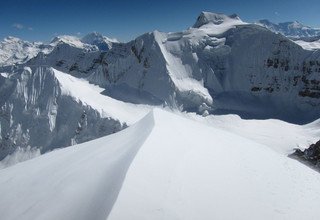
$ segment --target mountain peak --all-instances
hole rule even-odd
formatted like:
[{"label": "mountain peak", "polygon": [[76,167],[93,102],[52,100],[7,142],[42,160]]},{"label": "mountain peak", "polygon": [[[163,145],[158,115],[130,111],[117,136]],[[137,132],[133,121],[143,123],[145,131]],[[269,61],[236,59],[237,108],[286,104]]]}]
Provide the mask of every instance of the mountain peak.
[{"label": "mountain peak", "polygon": [[94,32],[88,34],[84,36],[81,40],[82,41],[90,41],[96,39],[103,39],[103,35],[99,33],[94,31]]},{"label": "mountain peak", "polygon": [[103,51],[109,50],[112,46],[113,43],[118,43],[118,40],[109,38],[97,32],[93,32],[84,36],[81,40],[81,42],[88,44],[94,45],[98,47],[101,50],[105,50]]},{"label": "mountain peak", "polygon": [[241,21],[241,20],[237,14],[233,14],[229,16],[221,13],[203,12],[205,11],[201,12],[197,19],[196,23],[193,26],[194,28],[198,28],[204,25],[211,23],[215,25],[219,25],[223,23],[233,21],[231,20],[237,21]]},{"label": "mountain peak", "polygon": [[3,41],[8,42],[17,42],[21,41],[21,39],[16,37],[10,36],[7,37],[3,39],[5,40]]}]

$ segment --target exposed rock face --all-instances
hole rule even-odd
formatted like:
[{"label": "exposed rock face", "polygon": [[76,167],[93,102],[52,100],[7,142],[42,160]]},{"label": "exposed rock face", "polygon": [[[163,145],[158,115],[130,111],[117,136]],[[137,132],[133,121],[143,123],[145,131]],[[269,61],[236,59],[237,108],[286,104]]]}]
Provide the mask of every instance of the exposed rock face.
[{"label": "exposed rock face", "polygon": [[294,153],[291,155],[289,156],[296,158],[301,161],[316,168],[320,170],[320,141],[319,141],[314,144],[311,144],[308,148],[304,150],[296,149]]}]

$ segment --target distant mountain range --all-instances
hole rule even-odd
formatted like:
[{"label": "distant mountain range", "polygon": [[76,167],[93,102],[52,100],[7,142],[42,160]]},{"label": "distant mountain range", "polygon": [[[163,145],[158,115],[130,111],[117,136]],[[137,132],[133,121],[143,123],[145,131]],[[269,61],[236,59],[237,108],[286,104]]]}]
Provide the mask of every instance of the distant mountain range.
[{"label": "distant mountain range", "polygon": [[278,23],[278,24],[272,22],[266,19],[262,20],[259,20],[256,24],[263,26],[274,32],[280,33],[288,37],[297,38],[306,37],[310,37],[319,36],[320,34],[320,28],[313,28],[309,26],[303,24],[297,21],[289,22]]},{"label": "distant mountain range", "polygon": [[76,48],[80,48],[86,50],[87,52],[100,51],[106,51],[112,48],[112,44],[119,42],[115,39],[111,39],[100,34],[96,32],[88,34],[82,38],[79,38],[75,36],[63,35],[54,37],[49,44],[38,42],[30,42],[22,40],[18,38],[9,36],[0,42],[0,66],[4,65],[19,64],[23,63],[29,60],[34,57],[40,52],[47,54],[51,52],[57,45],[64,43]]}]

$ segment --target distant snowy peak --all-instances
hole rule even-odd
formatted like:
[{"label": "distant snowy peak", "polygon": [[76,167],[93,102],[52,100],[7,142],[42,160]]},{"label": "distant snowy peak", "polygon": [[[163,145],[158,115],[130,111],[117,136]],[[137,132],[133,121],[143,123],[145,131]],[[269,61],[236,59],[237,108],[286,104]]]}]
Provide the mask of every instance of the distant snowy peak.
[{"label": "distant snowy peak", "polygon": [[67,44],[73,47],[84,49],[88,51],[98,51],[96,50],[106,51],[112,48],[112,44],[117,43],[119,42],[115,39],[112,39],[102,35],[100,33],[94,32],[89,34],[88,34],[82,38],[79,38],[75,36],[65,35],[58,36],[54,38],[51,42],[51,45],[55,46],[59,44]]},{"label": "distant snowy peak", "polygon": [[81,39],[81,42],[88,44],[97,46],[100,49],[98,50],[106,51],[112,48],[112,44],[115,43],[119,43],[119,41],[117,39],[111,38],[106,37],[99,33],[95,32],[88,34]]},{"label": "distant snowy peak", "polygon": [[223,14],[219,13],[205,12],[201,12],[201,13],[198,17],[196,22],[193,26],[193,28],[199,28],[203,26],[208,24],[219,25],[231,23],[237,24],[241,24],[243,23],[239,16],[235,14],[230,15],[230,16]]},{"label": "distant snowy peak", "polygon": [[46,48],[42,46],[42,43],[38,42],[30,43],[32,42],[25,41],[15,37],[9,36],[4,39],[4,40],[0,42],[0,66],[5,65],[11,65],[17,63],[23,63],[36,56],[40,50],[41,50]]},{"label": "distant snowy peak", "polygon": [[60,35],[62,36],[58,36],[54,37],[50,44],[53,46],[56,46],[60,44],[67,44],[73,47],[84,49],[85,49],[88,51],[95,51],[99,49],[95,46],[90,44],[84,43],[78,37],[67,35]]},{"label": "distant snowy peak", "polygon": [[307,26],[297,21],[289,22],[278,23],[278,24],[272,22],[266,19],[262,20],[260,20],[255,24],[265,27],[274,32],[283,34],[284,35],[288,37],[292,37],[296,38],[303,37],[308,37],[320,35],[320,28],[313,28],[309,26]]}]

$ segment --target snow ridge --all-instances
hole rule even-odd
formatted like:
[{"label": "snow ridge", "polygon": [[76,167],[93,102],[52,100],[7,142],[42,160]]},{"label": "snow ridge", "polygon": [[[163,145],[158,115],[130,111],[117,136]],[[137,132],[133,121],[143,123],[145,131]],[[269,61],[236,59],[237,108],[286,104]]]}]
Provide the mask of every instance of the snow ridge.
[{"label": "snow ridge", "polygon": [[[240,216],[246,219],[316,219],[319,215],[318,203],[320,196],[320,179],[319,174],[300,163],[274,151],[266,146],[223,130],[213,128],[159,109],[155,109],[141,120],[130,127],[115,134],[67,148],[55,151],[5,169],[0,170],[0,212],[3,220],[16,219],[22,216],[24,220],[44,219],[49,220],[59,219],[63,220],[76,219],[115,220],[130,219],[134,220],[149,219],[183,219],[187,220],[200,219],[234,219]],[[17,205],[16,197],[20,197]],[[233,209],[232,213],[227,211]]]},{"label": "snow ridge", "polygon": [[[93,219],[98,220],[105,220],[111,210],[123,183],[127,171],[136,154],[154,127],[154,120],[153,113],[149,112],[142,120],[120,133],[97,139],[93,141],[64,149],[55,151],[6,169],[0,170],[0,190],[1,194],[0,203],[1,219],[5,220],[21,218],[22,215],[24,220],[46,219],[47,220],[68,220],[72,219],[83,220]],[[19,194],[19,205],[12,205],[18,201],[15,199]],[[22,182],[24,187],[19,186]],[[7,184],[9,180],[11,184]]]}]

